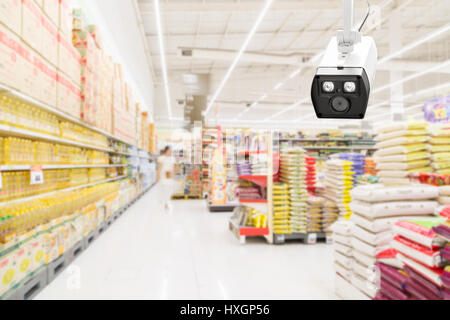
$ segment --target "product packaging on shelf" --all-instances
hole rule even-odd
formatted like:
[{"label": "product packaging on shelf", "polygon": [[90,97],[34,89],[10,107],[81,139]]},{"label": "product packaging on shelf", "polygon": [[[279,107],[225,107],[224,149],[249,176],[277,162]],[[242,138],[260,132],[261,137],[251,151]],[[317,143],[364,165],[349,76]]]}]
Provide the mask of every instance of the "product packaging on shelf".
[{"label": "product packaging on shelf", "polygon": [[5,293],[16,285],[18,281],[18,276],[17,265],[16,258],[17,260],[16,252],[13,251],[0,257],[0,296]]},{"label": "product packaging on shelf", "polygon": [[22,5],[21,0],[2,0],[2,3],[0,7],[0,23],[7,27],[17,35],[21,35],[21,21],[22,23],[21,14],[22,16],[21,7]]},{"label": "product packaging on shelf", "polygon": [[82,62],[82,58],[80,54],[74,47],[71,42],[65,38],[61,32],[58,35],[58,68],[70,78],[78,87],[81,83]]},{"label": "product packaging on shelf", "polygon": [[42,39],[41,52],[42,56],[50,62],[54,66],[58,66],[58,31],[57,26],[53,24],[50,19],[43,15],[42,16]]},{"label": "product packaging on shelf", "polygon": [[21,37],[25,43],[26,43],[37,52],[40,54],[42,53],[43,25],[42,27],[43,14],[42,11],[36,3],[32,0],[22,0],[22,22]]},{"label": "product packaging on shelf", "polygon": [[76,84],[71,81],[66,75],[60,72],[58,73],[57,92],[57,108],[76,118],[80,118],[80,110],[82,99],[81,92]]},{"label": "product packaging on shelf", "polygon": [[69,0],[59,0],[59,11],[58,26],[60,30],[63,34],[68,40],[71,38],[72,26],[73,22],[72,15],[72,10],[71,5]]},{"label": "product packaging on shelf", "polygon": [[0,26],[0,83],[4,84],[11,87],[15,89],[22,89],[23,76],[22,76],[21,72],[23,65],[23,61],[24,57],[22,55],[23,51],[23,47],[20,41],[19,37],[14,34],[9,30],[1,25]]},{"label": "product packaging on shelf", "polygon": [[43,10],[46,16],[50,19],[53,24],[59,27],[59,1],[57,0],[43,0]]}]

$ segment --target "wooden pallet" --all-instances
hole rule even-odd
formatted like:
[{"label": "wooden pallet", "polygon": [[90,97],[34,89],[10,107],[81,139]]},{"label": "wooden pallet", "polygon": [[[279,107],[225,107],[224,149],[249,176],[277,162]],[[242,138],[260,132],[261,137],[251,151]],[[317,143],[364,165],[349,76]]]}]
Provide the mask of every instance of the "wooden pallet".
[{"label": "wooden pallet", "polygon": [[314,244],[318,242],[327,242],[327,237],[326,233],[322,232],[312,232],[314,233],[300,234],[302,233],[286,234],[274,234],[274,243],[277,244],[283,244],[288,241],[291,241],[296,240],[306,244]]},{"label": "wooden pallet", "polygon": [[183,195],[179,194],[181,195],[173,195],[171,196],[171,200],[200,200],[204,198],[200,195]]}]

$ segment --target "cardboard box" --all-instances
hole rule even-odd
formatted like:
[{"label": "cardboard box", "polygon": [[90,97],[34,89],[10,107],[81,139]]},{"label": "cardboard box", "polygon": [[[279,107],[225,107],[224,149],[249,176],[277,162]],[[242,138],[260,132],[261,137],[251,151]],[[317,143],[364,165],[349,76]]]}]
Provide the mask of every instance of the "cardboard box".
[{"label": "cardboard box", "polygon": [[0,23],[7,27],[17,35],[21,35],[21,0],[2,0],[0,3]]},{"label": "cardboard box", "polygon": [[17,274],[16,281],[19,282],[21,281],[32,272],[32,256],[31,247],[27,244],[20,246],[16,251],[15,249],[16,257],[16,270]]},{"label": "cardboard box", "polygon": [[12,288],[17,284],[18,280],[17,266],[16,259],[16,252],[14,251],[4,256],[0,257],[0,295],[2,295]]},{"label": "cardboard box", "polygon": [[42,25],[43,29],[42,36],[42,41],[41,50],[42,56],[46,58],[50,63],[56,67],[58,64],[58,30],[56,25],[54,25],[52,21],[47,17],[43,15],[42,18]]},{"label": "cardboard box", "polygon": [[55,25],[59,27],[59,0],[43,0],[43,10],[45,14]]},{"label": "cardboard box", "polygon": [[71,42],[66,40],[62,33],[58,33],[58,69],[65,73],[75,84],[79,86],[81,82],[81,73],[82,59],[79,53],[76,48],[74,48]]},{"label": "cardboard box", "polygon": [[58,237],[58,233],[56,230],[52,230],[44,235],[44,239],[43,246],[45,254],[45,262],[47,265],[59,257]]},{"label": "cardboard box", "polygon": [[32,0],[22,0],[22,23],[21,36],[23,41],[39,53],[42,53],[42,41],[43,29],[42,24],[43,14],[41,10],[37,4]]},{"label": "cardboard box", "polygon": [[56,230],[58,234],[58,246],[59,254],[60,256],[64,254],[71,246],[71,227],[70,223],[66,223],[61,226],[59,226]]},{"label": "cardboard box", "polygon": [[43,76],[39,69],[39,65],[36,53],[33,49],[25,44],[22,44],[21,47],[21,63],[22,61],[20,78],[21,82],[19,89],[26,94],[36,99],[41,100],[41,80]]},{"label": "cardboard box", "polygon": [[59,0],[59,16],[58,21],[59,21],[58,25],[59,29],[64,35],[68,37],[67,39],[69,39],[71,35],[72,31],[72,23],[73,25],[72,16],[72,9],[69,0]]},{"label": "cardboard box", "polygon": [[82,214],[77,214],[75,218],[70,222],[71,232],[71,246],[75,245],[77,243],[83,239],[83,233],[84,219]]},{"label": "cardboard box", "polygon": [[35,88],[38,88],[36,95],[39,100],[53,107],[56,107],[57,101],[57,74],[56,67],[51,64],[36,54],[34,58],[35,65],[37,66],[39,75],[39,85]]},{"label": "cardboard box", "polygon": [[39,235],[29,242],[29,248],[32,265],[31,263],[31,272],[33,272],[38,269],[44,265],[45,265],[45,256],[44,245],[45,235]]},{"label": "cardboard box", "polygon": [[20,88],[22,83],[21,79],[22,77],[21,73],[22,69],[22,53],[21,49],[23,46],[21,45],[19,37],[14,34],[9,30],[1,25],[0,27],[0,83],[11,87],[16,89]]},{"label": "cardboard box", "polygon": [[77,118],[80,118],[80,108],[82,100],[81,92],[78,86],[74,83],[63,73],[59,72],[57,78],[57,100],[56,107],[61,110]]}]

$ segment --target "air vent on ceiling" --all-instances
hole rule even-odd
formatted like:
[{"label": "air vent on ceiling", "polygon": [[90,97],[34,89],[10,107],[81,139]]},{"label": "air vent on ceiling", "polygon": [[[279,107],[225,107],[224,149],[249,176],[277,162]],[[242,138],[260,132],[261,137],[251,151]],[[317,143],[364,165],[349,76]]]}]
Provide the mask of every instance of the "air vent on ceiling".
[{"label": "air vent on ceiling", "polygon": [[187,57],[192,57],[192,49],[182,49],[182,56]]}]

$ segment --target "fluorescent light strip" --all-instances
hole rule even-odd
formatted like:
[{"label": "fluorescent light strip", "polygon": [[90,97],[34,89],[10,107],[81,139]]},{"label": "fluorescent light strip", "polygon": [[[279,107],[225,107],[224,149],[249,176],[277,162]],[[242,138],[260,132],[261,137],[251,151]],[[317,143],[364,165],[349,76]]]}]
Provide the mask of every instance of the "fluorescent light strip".
[{"label": "fluorescent light strip", "polygon": [[257,29],[261,23],[274,0],[267,0],[265,5],[253,26],[242,46],[235,58],[233,62],[212,98],[205,111],[204,110],[204,115],[206,115],[212,107],[218,97],[229,79],[232,73],[236,67],[241,57],[247,48]]},{"label": "fluorescent light strip", "polygon": [[[450,82],[449,82],[447,83],[446,83],[438,85],[415,92],[403,96],[404,101],[405,100],[412,97],[416,96],[420,96],[426,94],[430,92],[437,91],[443,89],[447,87],[450,87]],[[389,100],[387,100],[385,101],[369,107],[369,108],[373,109],[373,108],[390,104],[392,102]],[[368,117],[371,118],[373,117]]]},{"label": "fluorescent light strip", "polygon": [[[377,118],[389,116],[391,116],[391,113],[381,113],[383,114],[378,114],[367,117],[367,120],[371,120]],[[406,111],[420,107],[423,107],[424,104],[415,104],[415,105],[404,108],[404,111]]]},{"label": "fluorescent light strip", "polygon": [[399,56],[408,51],[416,47],[437,37],[441,35],[450,30],[450,23],[443,27],[427,35],[420,39],[409,44],[405,46],[401,49],[393,53],[386,56],[379,60],[378,64],[381,64],[394,58]]},{"label": "fluorescent light strip", "polygon": [[448,60],[444,62],[439,64],[434,67],[425,70],[420,72],[418,72],[406,77],[394,82],[378,88],[373,91],[372,94],[375,94],[380,92],[384,90],[403,83],[409,81],[427,74],[446,67],[446,66],[450,65],[450,60]]},{"label": "fluorescent light strip", "polygon": [[161,15],[159,5],[159,0],[154,0],[154,10],[156,14],[156,24],[158,36],[158,41],[160,49],[161,68],[162,70],[164,86],[165,93],[168,112],[169,118],[172,118],[172,111],[170,93],[168,80],[167,67],[166,61],[165,50],[163,42],[163,37],[161,19]]},{"label": "fluorescent light strip", "polygon": [[278,117],[278,116],[283,114],[289,111],[294,109],[298,106],[311,100],[309,99],[311,98],[305,98],[305,99],[297,101],[297,102],[293,104],[289,107],[280,111],[273,115],[265,119],[265,121],[269,121],[274,118]]}]

